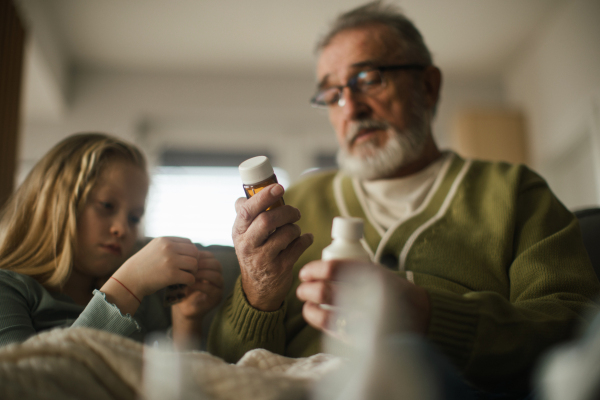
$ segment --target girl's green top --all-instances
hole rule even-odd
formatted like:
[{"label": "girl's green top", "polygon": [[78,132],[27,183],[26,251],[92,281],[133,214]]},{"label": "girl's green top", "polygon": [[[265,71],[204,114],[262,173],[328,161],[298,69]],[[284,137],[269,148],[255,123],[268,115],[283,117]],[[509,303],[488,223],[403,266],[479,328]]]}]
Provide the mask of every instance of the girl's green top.
[{"label": "girl's green top", "polygon": [[154,331],[165,331],[170,325],[170,316],[159,295],[146,296],[134,316],[122,314],[116,306],[106,301],[105,294],[95,289],[93,298],[86,307],[76,304],[68,295],[50,292],[33,278],[12,271],[0,270],[0,347],[15,342],[21,342],[41,331],[54,328],[65,327],[87,327],[99,329],[141,341],[147,333]]}]

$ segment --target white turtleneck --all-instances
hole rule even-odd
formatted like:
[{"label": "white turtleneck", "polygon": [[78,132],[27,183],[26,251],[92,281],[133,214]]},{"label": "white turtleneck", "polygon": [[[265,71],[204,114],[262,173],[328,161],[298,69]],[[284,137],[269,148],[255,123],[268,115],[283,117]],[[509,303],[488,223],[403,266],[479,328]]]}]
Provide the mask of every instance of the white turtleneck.
[{"label": "white turtleneck", "polygon": [[427,198],[441,170],[444,163],[449,157],[451,153],[444,153],[438,160],[417,173],[401,178],[360,181],[355,180],[354,184],[359,198],[369,219],[376,224],[380,233],[384,232],[391,226],[399,222],[409,219],[419,208]]}]

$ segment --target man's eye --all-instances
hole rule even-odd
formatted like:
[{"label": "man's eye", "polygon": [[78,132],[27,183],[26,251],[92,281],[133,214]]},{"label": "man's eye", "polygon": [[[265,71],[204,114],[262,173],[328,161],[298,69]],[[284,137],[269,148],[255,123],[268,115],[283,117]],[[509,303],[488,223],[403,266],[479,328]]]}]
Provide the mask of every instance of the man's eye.
[{"label": "man's eye", "polygon": [[129,221],[130,223],[135,225],[140,223],[141,219],[141,217],[133,216],[133,215],[129,217]]},{"label": "man's eye", "polygon": [[381,78],[380,74],[376,71],[363,71],[356,76],[357,86],[370,86],[377,85],[381,84]]}]

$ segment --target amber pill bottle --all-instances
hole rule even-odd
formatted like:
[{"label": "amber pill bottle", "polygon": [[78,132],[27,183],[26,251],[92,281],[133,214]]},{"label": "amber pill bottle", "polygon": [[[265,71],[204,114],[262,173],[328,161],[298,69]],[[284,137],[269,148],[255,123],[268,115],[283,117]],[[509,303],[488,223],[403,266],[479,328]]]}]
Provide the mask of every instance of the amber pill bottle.
[{"label": "amber pill bottle", "polygon": [[[268,158],[265,156],[258,156],[249,159],[243,162],[239,166],[239,171],[242,181],[245,194],[248,199],[266,187],[270,185],[278,182],[276,176]],[[285,204],[282,197],[280,199],[270,206],[267,211]]]}]

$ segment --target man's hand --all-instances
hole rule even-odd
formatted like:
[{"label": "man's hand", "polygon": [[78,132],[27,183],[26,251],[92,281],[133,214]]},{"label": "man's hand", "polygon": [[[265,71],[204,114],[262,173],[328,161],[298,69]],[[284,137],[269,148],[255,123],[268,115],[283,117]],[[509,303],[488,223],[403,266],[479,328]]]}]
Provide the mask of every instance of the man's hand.
[{"label": "man's hand", "polygon": [[320,305],[334,305],[342,286],[361,284],[352,279],[352,270],[360,272],[361,279],[368,278],[378,283],[374,286],[384,291],[382,298],[391,303],[381,305],[401,314],[389,316],[390,321],[398,320],[398,324],[390,328],[401,327],[424,335],[427,331],[430,315],[430,308],[429,297],[425,289],[415,285],[382,266],[370,263],[347,260],[332,260],[326,261],[318,260],[306,264],[299,273],[301,282],[296,292],[298,298],[305,303],[303,307],[303,317],[313,327],[336,336],[334,332],[330,332],[330,320],[335,312],[335,308]]},{"label": "man's hand", "polygon": [[274,311],[280,308],[282,303],[291,287],[293,279],[292,269],[294,264],[302,253],[312,244],[313,237],[310,233],[302,235],[299,227],[295,224],[300,218],[300,213],[296,208],[286,205],[268,211],[264,211],[284,194],[283,187],[277,184],[272,184],[249,199],[239,198],[235,205],[237,214],[232,233],[236,253],[240,264],[242,285],[246,297],[252,306],[263,311]]}]

